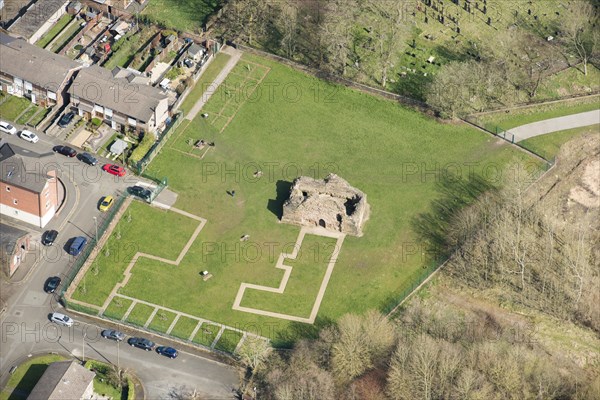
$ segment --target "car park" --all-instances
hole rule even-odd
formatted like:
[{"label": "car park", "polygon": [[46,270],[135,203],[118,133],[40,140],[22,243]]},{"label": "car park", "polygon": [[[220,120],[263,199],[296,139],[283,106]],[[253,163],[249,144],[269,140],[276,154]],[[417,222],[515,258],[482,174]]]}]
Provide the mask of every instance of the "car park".
[{"label": "car park", "polygon": [[81,252],[85,247],[87,243],[87,239],[86,238],[82,236],[78,236],[73,239],[69,248],[69,254],[73,256],[78,256]]},{"label": "car park", "polygon": [[145,188],[141,186],[136,185],[128,188],[129,193],[133,195],[143,199],[147,201],[149,201],[150,198],[152,193],[150,190]]},{"label": "car park", "polygon": [[47,279],[44,286],[44,291],[47,293],[54,293],[60,284],[61,282],[61,278],[56,276]]},{"label": "car park", "polygon": [[100,204],[99,209],[100,211],[105,212],[109,210],[112,206],[114,204],[114,200],[112,196],[105,196]]},{"label": "car park", "polygon": [[110,329],[111,330],[104,330],[101,332],[101,336],[105,338],[117,341],[123,341],[125,338],[125,334],[119,331]]},{"label": "car park", "polygon": [[71,123],[75,116],[75,113],[73,112],[67,112],[69,113],[65,113],[60,119],[58,123],[58,126],[62,128],[65,128]]},{"label": "car park", "polygon": [[138,337],[133,337],[129,339],[128,340],[128,344],[134,347],[137,347],[144,350],[149,351],[153,350],[155,346],[155,343],[147,339]]},{"label": "car park", "polygon": [[56,312],[51,314],[50,319],[53,322],[64,326],[71,327],[74,323],[73,319],[63,314]]},{"label": "car park", "polygon": [[15,135],[18,132],[16,128],[7,122],[3,121],[0,121],[0,131],[7,133],[11,135]]},{"label": "car park", "polygon": [[54,230],[48,230],[43,233],[41,241],[44,246],[52,246],[55,241],[58,235],[58,231]]},{"label": "car park", "polygon": [[95,166],[98,162],[98,161],[95,157],[90,154],[86,152],[84,152],[79,154],[78,153],[77,157],[79,160],[89,165]]},{"label": "car park", "polygon": [[77,153],[75,150],[68,146],[67,146],[58,145],[53,147],[53,151],[61,154],[68,157],[75,157]]},{"label": "car park", "polygon": [[170,358],[173,359],[177,357],[179,352],[175,349],[171,347],[165,346],[160,346],[155,349],[157,353]]},{"label": "car park", "polygon": [[32,143],[36,143],[39,141],[39,137],[34,133],[28,130],[24,130],[19,133],[19,137],[24,140]]},{"label": "car park", "polygon": [[115,164],[105,164],[102,168],[104,171],[116,176],[123,177],[126,173],[124,168]]}]

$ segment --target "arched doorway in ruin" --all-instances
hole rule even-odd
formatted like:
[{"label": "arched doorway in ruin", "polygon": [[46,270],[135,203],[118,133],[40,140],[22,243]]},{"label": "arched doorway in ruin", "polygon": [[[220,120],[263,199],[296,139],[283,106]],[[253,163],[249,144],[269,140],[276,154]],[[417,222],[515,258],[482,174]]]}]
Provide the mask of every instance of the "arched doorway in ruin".
[{"label": "arched doorway in ruin", "polygon": [[326,228],[326,224],[324,220],[323,219],[319,219],[318,225],[321,227]]}]

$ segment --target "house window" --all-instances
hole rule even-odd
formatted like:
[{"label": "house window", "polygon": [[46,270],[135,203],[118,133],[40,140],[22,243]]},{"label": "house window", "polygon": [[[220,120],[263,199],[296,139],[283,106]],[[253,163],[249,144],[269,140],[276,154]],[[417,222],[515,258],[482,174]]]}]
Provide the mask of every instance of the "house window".
[{"label": "house window", "polygon": [[45,195],[46,199],[49,195],[49,191],[46,191],[44,195]]},{"label": "house window", "polygon": [[55,100],[57,100],[57,96],[56,93],[55,93],[51,91],[47,91],[47,95],[48,99]]},{"label": "house window", "polygon": [[11,188],[7,186],[6,189],[7,192],[10,192],[11,190]]},{"label": "house window", "polygon": [[128,118],[128,124],[134,127],[138,124],[137,123],[136,119],[132,118]]},{"label": "house window", "polygon": [[14,205],[17,205],[18,204],[18,200],[16,199],[14,199],[13,202]]},{"label": "house window", "polygon": [[47,201],[45,207],[47,210],[50,206],[50,201]]},{"label": "house window", "polygon": [[113,110],[106,108],[105,107],[104,111],[106,118],[111,118],[113,115]]}]

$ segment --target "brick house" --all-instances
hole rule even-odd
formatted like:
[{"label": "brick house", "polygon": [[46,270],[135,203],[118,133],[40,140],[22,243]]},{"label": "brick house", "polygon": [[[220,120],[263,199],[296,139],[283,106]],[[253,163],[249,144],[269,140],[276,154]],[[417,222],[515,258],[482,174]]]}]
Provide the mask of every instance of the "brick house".
[{"label": "brick house", "polygon": [[12,226],[0,223],[0,258],[2,271],[8,276],[12,276],[24,258],[29,249],[30,241],[30,236],[28,232]]},{"label": "brick house", "polygon": [[99,118],[109,125],[114,129],[128,128],[140,132],[153,132],[164,127],[168,116],[168,96],[159,89],[136,81],[136,76],[130,75],[126,78],[120,78],[120,70],[116,69],[112,71],[94,65],[79,71],[69,89],[71,103],[78,111],[79,115],[85,118]]},{"label": "brick house", "polygon": [[59,191],[61,190],[55,170],[45,170],[48,164],[46,159],[53,156],[53,153],[37,154],[23,148],[0,141],[0,214],[8,216],[42,228],[52,219],[59,207]]},{"label": "brick house", "polygon": [[58,55],[30,44],[23,40],[0,32],[0,89],[13,95],[30,99],[32,103],[47,107],[55,105],[61,105],[68,101],[66,87],[74,72],[84,66],[64,56]]}]

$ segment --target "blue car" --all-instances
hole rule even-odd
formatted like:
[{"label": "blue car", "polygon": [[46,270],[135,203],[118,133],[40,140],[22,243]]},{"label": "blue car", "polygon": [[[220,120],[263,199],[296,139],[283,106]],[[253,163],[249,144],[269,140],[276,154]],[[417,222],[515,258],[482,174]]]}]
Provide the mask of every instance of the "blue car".
[{"label": "blue car", "polygon": [[178,355],[178,351],[175,349],[171,347],[164,346],[160,346],[156,348],[157,353],[163,355],[172,359],[176,358]]},{"label": "blue car", "polygon": [[73,256],[78,256],[81,252],[85,247],[87,243],[87,239],[85,237],[79,236],[74,238],[69,248],[69,254]]}]

